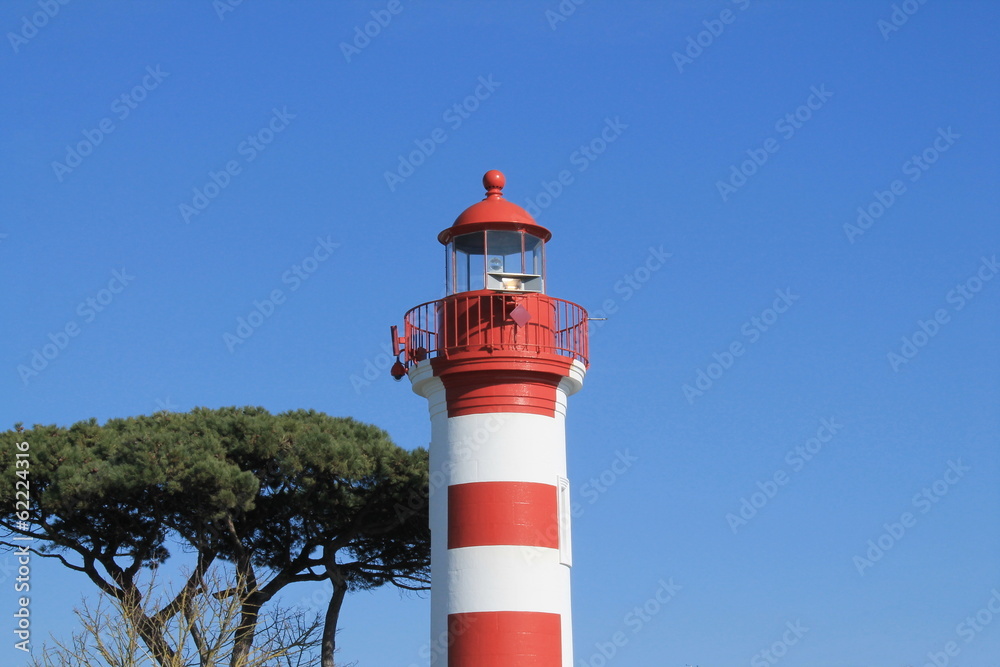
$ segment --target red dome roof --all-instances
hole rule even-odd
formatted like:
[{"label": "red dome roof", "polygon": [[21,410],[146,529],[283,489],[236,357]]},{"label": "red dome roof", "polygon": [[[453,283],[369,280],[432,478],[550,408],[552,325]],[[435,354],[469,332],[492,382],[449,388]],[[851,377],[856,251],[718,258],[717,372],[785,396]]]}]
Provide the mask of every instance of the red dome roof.
[{"label": "red dome roof", "polygon": [[456,235],[485,230],[509,230],[524,231],[547,241],[551,238],[551,232],[536,223],[530,214],[521,207],[505,199],[501,192],[505,184],[505,177],[499,170],[490,170],[483,176],[483,183],[487,191],[485,199],[469,207],[458,216],[452,226],[439,233],[438,240],[445,245]]}]

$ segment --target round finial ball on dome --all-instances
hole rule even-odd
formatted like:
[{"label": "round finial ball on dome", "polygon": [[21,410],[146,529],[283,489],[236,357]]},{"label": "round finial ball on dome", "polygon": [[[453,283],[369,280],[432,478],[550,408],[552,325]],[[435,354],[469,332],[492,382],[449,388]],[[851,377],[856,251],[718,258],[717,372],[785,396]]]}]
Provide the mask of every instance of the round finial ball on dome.
[{"label": "round finial ball on dome", "polygon": [[505,185],[505,177],[503,173],[498,170],[490,170],[483,176],[483,185],[488,190],[502,190]]}]

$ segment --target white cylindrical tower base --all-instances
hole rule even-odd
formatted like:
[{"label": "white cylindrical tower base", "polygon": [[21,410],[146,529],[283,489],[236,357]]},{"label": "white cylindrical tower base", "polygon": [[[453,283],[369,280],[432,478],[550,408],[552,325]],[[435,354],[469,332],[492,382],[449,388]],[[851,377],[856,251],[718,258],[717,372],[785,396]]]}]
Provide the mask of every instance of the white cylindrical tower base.
[{"label": "white cylindrical tower base", "polygon": [[566,475],[565,418],[567,398],[581,387],[586,368],[575,360],[556,389],[551,414],[495,411],[451,416],[444,382],[435,376],[431,363],[421,363],[409,369],[414,391],[428,399],[432,428],[430,451],[430,507],[432,587],[432,639],[431,664],[435,667],[573,667],[570,583],[571,551],[569,484]]}]

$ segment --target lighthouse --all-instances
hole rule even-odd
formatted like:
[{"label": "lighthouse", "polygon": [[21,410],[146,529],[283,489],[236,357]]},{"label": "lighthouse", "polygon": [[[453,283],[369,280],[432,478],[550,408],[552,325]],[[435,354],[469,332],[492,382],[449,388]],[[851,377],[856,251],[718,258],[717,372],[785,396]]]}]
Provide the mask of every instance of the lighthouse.
[{"label": "lighthouse", "polygon": [[402,336],[394,326],[392,334],[397,360],[392,375],[409,377],[413,391],[427,400],[431,420],[429,517],[431,532],[431,664],[435,667],[572,667],[570,490],[566,467],[565,421],[568,397],[581,389],[588,363],[587,312],[579,305],[546,295],[546,245],[552,235],[522,208],[504,198],[505,175],[493,169],[482,177],[487,196],[464,211],[437,238],[445,247],[446,296],[407,311]]}]

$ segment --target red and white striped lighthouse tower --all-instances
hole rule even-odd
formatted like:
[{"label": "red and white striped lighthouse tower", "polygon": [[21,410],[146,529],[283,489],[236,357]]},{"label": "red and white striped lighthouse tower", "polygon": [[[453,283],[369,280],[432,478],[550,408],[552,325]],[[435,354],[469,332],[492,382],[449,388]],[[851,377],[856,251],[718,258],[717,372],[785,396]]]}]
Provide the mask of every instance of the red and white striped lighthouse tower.
[{"label": "red and white striped lighthouse tower", "polygon": [[414,392],[428,399],[432,434],[430,449],[431,494],[430,507],[432,588],[431,657],[433,667],[572,667],[572,644],[570,580],[571,552],[569,483],[566,477],[565,418],[568,396],[581,389],[587,365],[587,313],[581,306],[545,295],[545,244],[552,236],[523,209],[503,198],[504,175],[495,169],[485,174],[486,198],[468,208],[437,239],[446,246],[447,297],[415,307],[406,314],[404,336],[393,335],[398,355],[406,355],[393,374],[409,376]]}]

